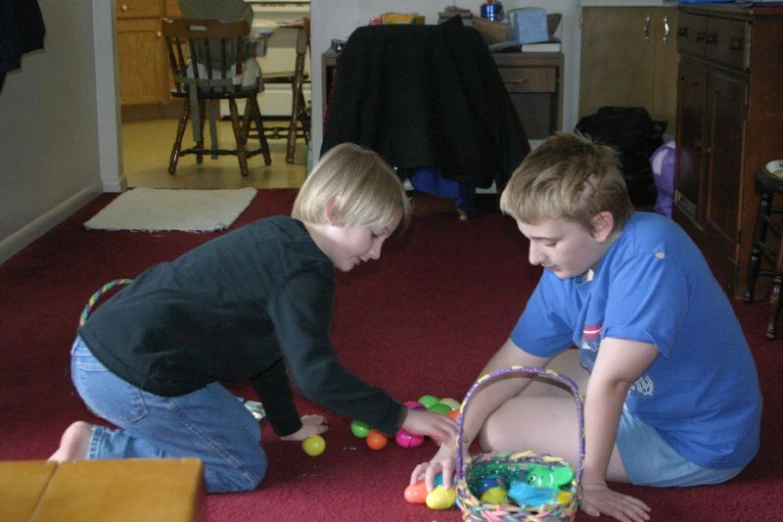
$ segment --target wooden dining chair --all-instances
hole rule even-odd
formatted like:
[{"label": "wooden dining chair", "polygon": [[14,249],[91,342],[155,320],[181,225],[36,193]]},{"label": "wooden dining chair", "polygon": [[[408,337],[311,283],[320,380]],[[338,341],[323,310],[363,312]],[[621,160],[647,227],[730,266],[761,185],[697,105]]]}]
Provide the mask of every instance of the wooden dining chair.
[{"label": "wooden dining chair", "polygon": [[286,162],[293,163],[297,139],[302,136],[307,144],[310,138],[311,116],[304,97],[304,82],[309,78],[305,71],[306,58],[310,49],[310,17],[303,17],[301,26],[297,26],[296,53],[293,70],[264,73],[263,80],[267,83],[290,83],[292,87],[292,107],[288,126],[275,129],[273,136],[278,137],[281,131],[287,131]]},{"label": "wooden dining chair", "polygon": [[[271,164],[271,156],[257,99],[258,94],[263,90],[259,72],[250,70],[251,62],[246,62],[246,44],[250,29],[246,21],[226,22],[210,20],[180,18],[162,21],[162,33],[165,39],[169,61],[174,82],[173,97],[184,99],[175,141],[172,149],[168,170],[173,176],[180,156],[195,153],[197,163],[202,164],[204,155],[235,155],[238,159],[240,170],[244,177],[248,174],[247,159],[261,153],[267,165]],[[219,100],[228,100],[231,123],[236,145],[235,149],[224,149],[219,147],[214,138],[211,148],[205,148],[203,133],[207,104],[213,105]],[[182,143],[188,121],[191,122],[195,146],[183,150]],[[247,141],[253,127],[259,140],[259,148],[247,149]],[[240,118],[236,101],[240,99],[245,100],[244,115]]]}]

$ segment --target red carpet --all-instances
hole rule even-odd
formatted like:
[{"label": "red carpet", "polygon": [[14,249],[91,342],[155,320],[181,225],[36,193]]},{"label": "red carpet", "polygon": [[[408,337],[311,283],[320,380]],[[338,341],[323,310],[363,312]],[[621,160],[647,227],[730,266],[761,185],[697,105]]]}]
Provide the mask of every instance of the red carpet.
[{"label": "red carpet", "polygon": [[[526,243],[509,218],[491,214],[466,223],[446,215],[418,218],[407,238],[389,243],[380,262],[363,266],[354,273],[339,276],[334,337],[344,363],[371,382],[384,387],[401,400],[415,399],[426,393],[460,399],[488,357],[503,342],[540,274],[527,263]],[[4,355],[0,393],[0,460],[45,459],[56,449],[61,432],[73,419],[93,420],[74,392],[68,376],[68,353],[81,309],[92,292],[106,282],[117,277],[132,277],[152,263],[170,259],[218,234],[104,232],[84,230],[80,225],[114,197],[105,194],[0,267],[0,346]],[[331,429],[326,435],[327,451],[319,458],[307,457],[296,443],[281,442],[266,428],[263,441],[270,458],[269,474],[259,489],[251,493],[210,496],[208,503],[211,521],[447,521],[461,520],[458,511],[438,512],[405,503],[402,494],[414,465],[433,455],[433,444],[407,450],[392,443],[377,453],[349,433],[350,420],[329,414]],[[783,382],[783,342],[764,341],[765,304],[746,305],[738,300],[735,304],[759,365],[765,400],[761,453],[746,471],[728,484],[711,487],[663,490],[617,486],[623,491],[635,493],[652,507],[653,521],[783,521],[779,504],[783,485],[783,400],[775,388]],[[291,190],[262,190],[234,227],[271,214],[288,213],[295,193]],[[301,401],[301,413],[322,411],[314,405]],[[595,520],[581,513],[578,521]],[[245,386],[236,391],[250,396]]]}]

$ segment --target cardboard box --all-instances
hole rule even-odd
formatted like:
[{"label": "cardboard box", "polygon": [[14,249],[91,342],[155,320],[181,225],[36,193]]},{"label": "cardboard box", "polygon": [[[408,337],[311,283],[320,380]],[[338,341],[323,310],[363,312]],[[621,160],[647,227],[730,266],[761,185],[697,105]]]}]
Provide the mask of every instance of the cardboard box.
[{"label": "cardboard box", "polygon": [[417,13],[402,13],[388,12],[382,14],[380,18],[383,25],[390,24],[419,24],[421,25],[425,24],[425,17]]},{"label": "cardboard box", "polygon": [[128,459],[124,460],[80,461],[57,464],[49,461],[0,461],[0,520],[7,522],[78,522],[100,520],[104,522],[206,522],[205,491],[203,481],[203,463],[198,459]]}]

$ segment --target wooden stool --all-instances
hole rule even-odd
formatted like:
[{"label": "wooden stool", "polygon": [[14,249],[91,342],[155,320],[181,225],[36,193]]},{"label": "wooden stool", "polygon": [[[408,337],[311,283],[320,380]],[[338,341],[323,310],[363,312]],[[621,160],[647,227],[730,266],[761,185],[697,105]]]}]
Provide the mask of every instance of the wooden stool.
[{"label": "wooden stool", "polygon": [[100,520],[106,522],[202,522],[206,520],[205,495],[203,480],[203,465],[200,459],[134,459],[66,462],[59,464],[49,461],[0,461],[0,520],[7,522],[78,522]]},{"label": "wooden stool", "polygon": [[[755,190],[761,198],[756,218],[752,249],[748,267],[748,286],[744,298],[747,303],[753,302],[756,281],[759,276],[772,277],[772,285],[769,297],[769,320],[765,336],[769,340],[776,339],[777,322],[781,307],[780,296],[783,285],[783,252],[781,223],[773,216],[783,214],[783,207],[773,207],[774,194],[783,193],[783,166],[780,159],[763,165],[755,172]],[[771,248],[767,241],[767,232],[772,232],[777,242]],[[775,269],[762,269],[762,259],[767,261]]]}]

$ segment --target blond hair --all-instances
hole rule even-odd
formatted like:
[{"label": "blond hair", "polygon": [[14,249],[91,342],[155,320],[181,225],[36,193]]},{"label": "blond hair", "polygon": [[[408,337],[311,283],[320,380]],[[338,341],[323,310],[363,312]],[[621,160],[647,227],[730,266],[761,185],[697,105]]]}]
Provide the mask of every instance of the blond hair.
[{"label": "blond hair", "polygon": [[344,143],[330,149],[316,164],[298,193],[291,214],[294,218],[307,223],[322,224],[327,222],[326,206],[333,201],[331,218],[340,226],[368,226],[376,230],[382,230],[391,226],[401,217],[400,222],[393,235],[401,233],[409,226],[411,218],[411,207],[403,186],[395,171],[376,152],[351,143]]},{"label": "blond hair", "polygon": [[616,151],[611,147],[599,144],[578,133],[559,132],[543,142],[530,153],[512,175],[500,198],[500,210],[525,224],[536,224],[545,219],[565,219],[579,224],[592,233],[594,216],[603,211],[608,211],[614,216],[614,232],[621,230],[634,211],[622,173]]}]

